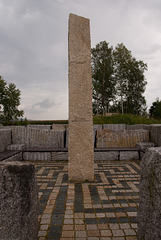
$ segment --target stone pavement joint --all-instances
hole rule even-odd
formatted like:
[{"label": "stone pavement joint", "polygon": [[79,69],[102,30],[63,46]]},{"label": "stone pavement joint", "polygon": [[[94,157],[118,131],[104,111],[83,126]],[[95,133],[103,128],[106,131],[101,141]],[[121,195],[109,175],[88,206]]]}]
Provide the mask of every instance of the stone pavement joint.
[{"label": "stone pavement joint", "polygon": [[139,190],[138,190],[140,175],[140,170],[138,163],[133,161],[99,161],[95,162],[95,179],[93,182],[75,183],[68,181],[68,165],[67,161],[45,161],[47,162],[34,161],[36,173],[39,192],[38,191],[39,203],[39,240],[54,240],[59,239],[63,240],[82,239],[90,240],[101,239],[101,240],[108,239],[114,240],[116,239],[123,240],[137,239],[137,211],[139,203]]}]

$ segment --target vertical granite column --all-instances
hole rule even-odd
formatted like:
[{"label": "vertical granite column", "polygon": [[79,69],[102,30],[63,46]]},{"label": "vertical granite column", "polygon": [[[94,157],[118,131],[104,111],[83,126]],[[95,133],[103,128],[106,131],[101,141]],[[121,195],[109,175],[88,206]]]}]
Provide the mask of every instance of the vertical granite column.
[{"label": "vertical granite column", "polygon": [[90,32],[90,25],[89,19],[84,18],[70,13],[69,20],[68,47],[69,65],[69,131],[68,154],[68,170],[69,180],[78,181],[87,181],[85,180],[94,181],[94,160],[93,137],[93,128],[92,105],[92,89],[91,66],[91,55]]}]

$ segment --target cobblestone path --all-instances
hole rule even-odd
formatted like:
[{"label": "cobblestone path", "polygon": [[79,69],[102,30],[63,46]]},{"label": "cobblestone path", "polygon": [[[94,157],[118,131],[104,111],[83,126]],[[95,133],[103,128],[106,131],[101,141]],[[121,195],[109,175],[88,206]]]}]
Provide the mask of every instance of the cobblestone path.
[{"label": "cobblestone path", "polygon": [[137,239],[137,210],[139,202],[139,165],[133,161],[129,162],[117,161],[98,161],[95,164],[95,182],[77,183],[68,182],[68,176],[67,172],[68,168],[67,162],[63,161],[59,162],[35,162],[36,172],[39,191],[39,221],[40,225],[39,232],[39,240],[51,240],[55,239],[68,240],[76,239],[83,240],[106,240],[116,239],[119,240],[131,240]]}]

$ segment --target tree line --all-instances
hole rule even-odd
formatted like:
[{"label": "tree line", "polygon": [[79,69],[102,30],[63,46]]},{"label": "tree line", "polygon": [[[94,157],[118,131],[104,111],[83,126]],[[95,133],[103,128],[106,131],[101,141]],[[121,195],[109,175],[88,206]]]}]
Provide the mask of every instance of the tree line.
[{"label": "tree line", "polygon": [[131,51],[126,48],[122,43],[117,45],[115,49],[111,46],[106,41],[102,41],[93,48],[91,50],[92,78],[93,82],[93,114],[104,114],[108,112],[127,113],[142,115],[146,110],[146,102],[145,98],[143,94],[147,83],[144,74],[147,69],[147,64],[140,60],[138,60],[132,56]]}]

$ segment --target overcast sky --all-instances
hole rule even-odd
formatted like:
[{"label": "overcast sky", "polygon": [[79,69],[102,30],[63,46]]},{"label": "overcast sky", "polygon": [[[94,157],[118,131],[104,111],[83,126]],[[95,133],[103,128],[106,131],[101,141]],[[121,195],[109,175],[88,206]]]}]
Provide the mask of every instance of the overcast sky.
[{"label": "overcast sky", "polygon": [[119,43],[123,43],[137,60],[142,60],[148,64],[148,72],[146,72],[147,85],[145,95],[149,107],[155,99],[161,95],[161,0],[0,0],[0,75],[8,82],[16,83],[17,88],[21,89],[21,104],[20,109],[25,110],[25,116],[29,119],[68,119],[68,21],[69,13],[73,13],[90,19],[91,33],[91,47],[104,40],[114,47]]}]

